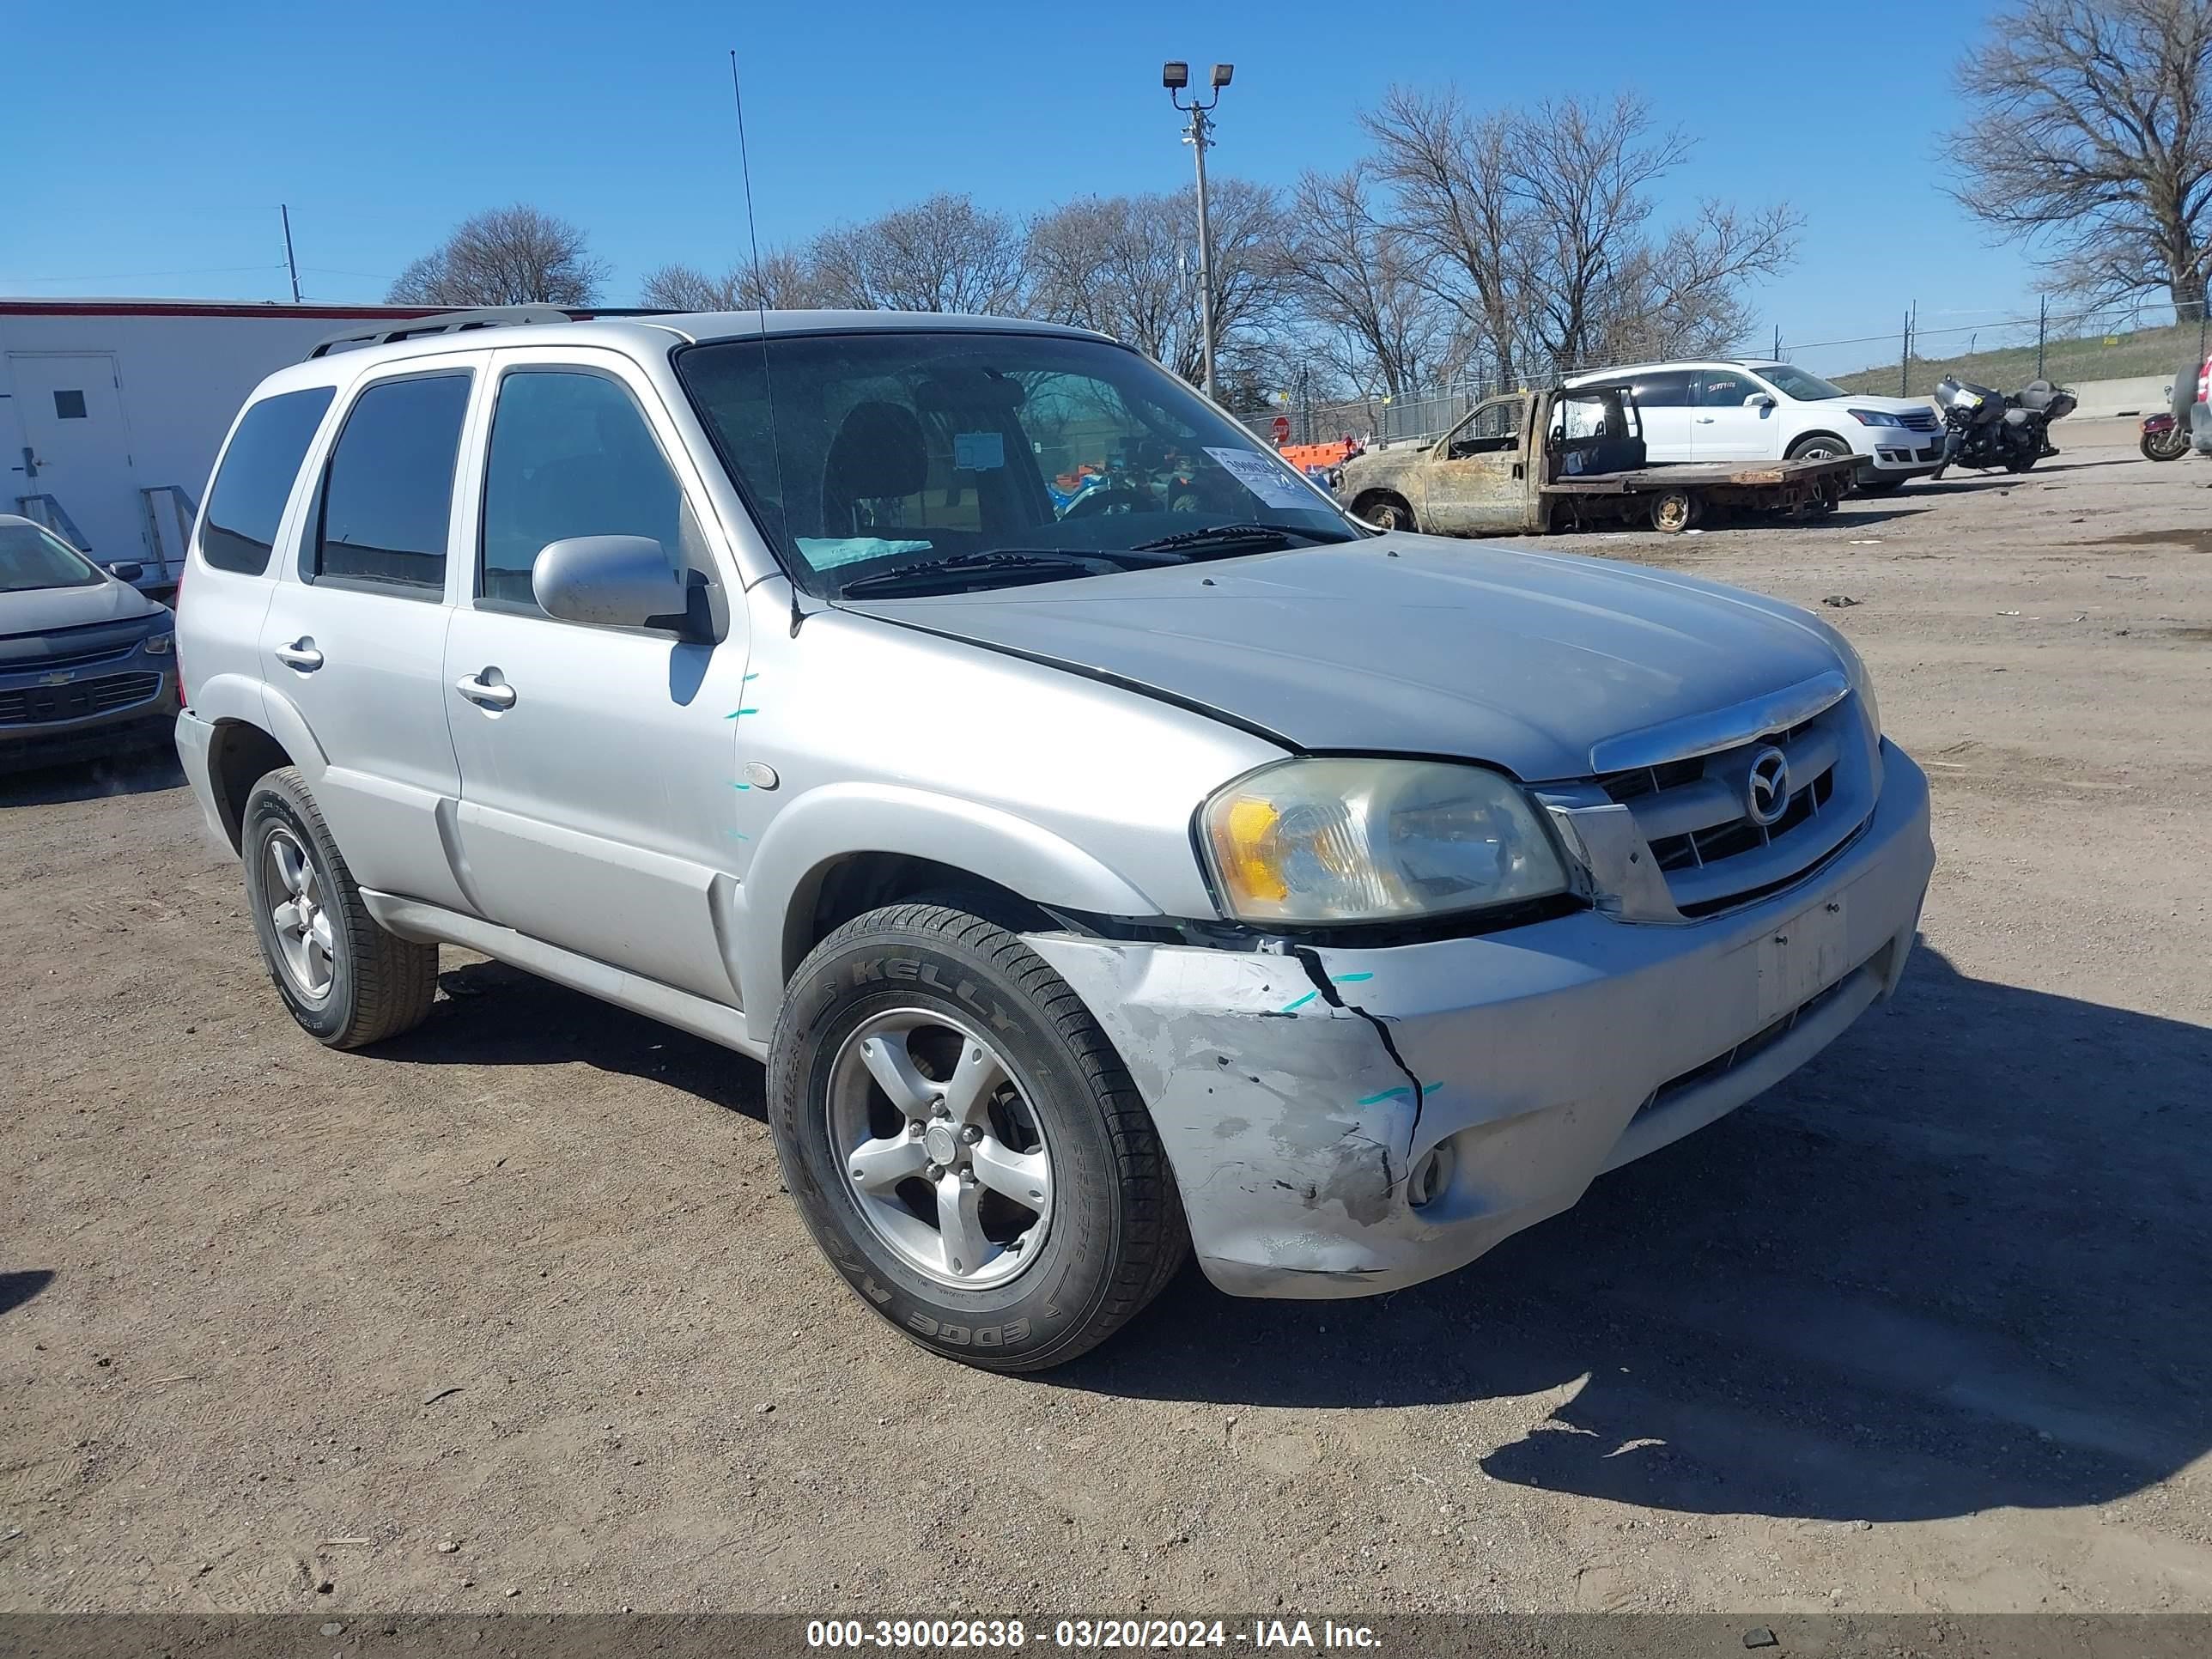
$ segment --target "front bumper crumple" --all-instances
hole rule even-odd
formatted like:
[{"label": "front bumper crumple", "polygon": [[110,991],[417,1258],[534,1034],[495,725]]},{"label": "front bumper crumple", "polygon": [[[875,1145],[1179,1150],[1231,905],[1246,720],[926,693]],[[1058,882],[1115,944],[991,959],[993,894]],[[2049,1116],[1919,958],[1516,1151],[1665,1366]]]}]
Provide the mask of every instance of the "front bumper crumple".
[{"label": "front bumper crumple", "polygon": [[[1283,955],[1109,941],[1060,933],[1028,937],[1100,1019],[1147,1100],[1174,1170],[1201,1267],[1224,1291],[1252,1296],[1340,1298],[1398,1289],[1463,1266],[1513,1233],[1572,1206],[1594,1178],[1715,1121],[1794,1072],[1899,983],[1933,866],[1925,775],[1904,753],[1884,743],[1881,795],[1871,819],[1850,843],[1802,882],[1723,915],[1675,927],[1626,923],[1589,911],[1486,935],[1382,949],[1315,948]],[[1452,1169],[1440,1191],[1418,1208],[1408,1199],[1408,1173],[1448,1141]]]}]

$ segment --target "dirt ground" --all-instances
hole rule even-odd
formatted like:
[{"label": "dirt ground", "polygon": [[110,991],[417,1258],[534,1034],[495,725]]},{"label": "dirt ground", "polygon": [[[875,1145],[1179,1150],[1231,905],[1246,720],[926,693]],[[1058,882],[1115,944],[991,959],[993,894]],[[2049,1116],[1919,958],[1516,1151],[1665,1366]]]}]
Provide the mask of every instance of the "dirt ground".
[{"label": "dirt ground", "polygon": [[935,1361],[875,1321],[817,1257],[778,1182],[753,1063],[520,974],[447,952],[445,992],[428,1027],[370,1055],[326,1053],[293,1028],[257,963],[236,866],[210,844],[173,769],[40,773],[0,788],[0,1608],[1258,1612],[1656,1608],[1729,1612],[2212,1609],[2212,464],[2153,465],[2087,428],[2033,475],[1917,484],[1812,526],[1576,538],[1560,548],[1680,567],[1826,609],[1871,662],[1889,728],[1931,771],[1941,862],[1904,992],[1785,1086],[1707,1132],[1598,1183],[1580,1206],[1446,1280],[1373,1302],[1231,1302],[1191,1273],[1107,1351],[1044,1378],[996,1378]]}]

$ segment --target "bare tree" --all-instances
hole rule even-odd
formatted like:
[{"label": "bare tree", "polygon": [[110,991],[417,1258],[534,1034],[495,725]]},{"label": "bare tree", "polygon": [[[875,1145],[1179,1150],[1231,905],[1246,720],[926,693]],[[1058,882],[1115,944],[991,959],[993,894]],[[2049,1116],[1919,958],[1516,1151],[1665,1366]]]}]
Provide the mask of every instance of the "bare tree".
[{"label": "bare tree", "polygon": [[1799,219],[1779,205],[1746,214],[1714,200],[1701,201],[1696,220],[1669,230],[1658,242],[1640,244],[1614,269],[1592,313],[1588,348],[1589,360],[1613,362],[1724,353],[1749,334],[1753,319],[1744,296],[1747,281],[1778,273],[1794,256]]},{"label": "bare tree", "polygon": [[1474,117],[1456,91],[1431,94],[1394,86],[1378,109],[1362,114],[1362,122],[1376,145],[1375,173],[1395,196],[1390,229],[1422,256],[1416,280],[1458,310],[1468,331],[1479,337],[1500,379],[1511,379],[1522,343],[1523,245],[1530,234],[1526,210],[1515,191],[1511,165],[1512,122],[1505,114]]},{"label": "bare tree", "polygon": [[810,251],[816,281],[827,302],[846,307],[939,313],[1009,313],[1020,310],[1024,284],[1024,242],[1019,228],[1008,216],[980,208],[966,195],[941,194],[860,225],[839,227],[817,236]]},{"label": "bare tree", "polygon": [[524,204],[477,214],[461,223],[440,246],[410,264],[386,296],[390,302],[452,306],[487,306],[534,303],[585,307],[596,302],[609,267],[590,256],[586,236],[578,228]]},{"label": "bare tree", "polygon": [[1959,169],[1958,201],[2002,233],[2040,241],[2067,289],[2101,302],[2167,290],[2180,317],[2203,316],[2212,255],[2212,99],[2208,99],[2208,64],[2212,64],[2212,0],[2032,0],[2008,9],[1958,70],[1958,83],[1972,110],[1948,142]]},{"label": "bare tree", "polygon": [[1420,283],[1419,261],[1408,242],[1382,224],[1370,199],[1369,166],[1365,162],[1341,174],[1305,173],[1294,191],[1283,274],[1284,290],[1317,337],[1317,354],[1334,378],[1346,379],[1362,392],[1401,396],[1430,384],[1451,345],[1451,309]]},{"label": "bare tree", "polygon": [[[1203,345],[1194,191],[1077,199],[1033,221],[1027,237],[1030,314],[1112,334],[1194,383],[1202,377]],[[1210,191],[1217,350],[1224,382],[1235,377],[1240,360],[1264,344],[1279,319],[1284,288],[1285,216],[1273,191],[1243,180],[1223,179]]]},{"label": "bare tree", "polygon": [[1512,252],[1534,346],[1555,363],[1576,365],[1593,361],[1597,319],[1613,294],[1613,281],[1620,264],[1642,251],[1643,232],[1654,210],[1649,187],[1686,159],[1690,142],[1678,131],[1652,133],[1648,107],[1624,93],[1609,107],[1592,109],[1576,99],[1547,102],[1511,119],[1504,170],[1509,189],[1521,207],[1524,228]]},{"label": "bare tree", "polygon": [[1690,222],[1659,229],[1652,188],[1686,157],[1691,142],[1679,131],[1654,130],[1646,106],[1627,94],[1598,105],[1571,99],[1476,116],[1456,93],[1425,94],[1396,88],[1363,120],[1376,146],[1373,169],[1392,199],[1375,213],[1385,236],[1419,252],[1408,279],[1451,304],[1463,320],[1460,346],[1470,333],[1501,380],[1537,366],[1562,368],[1636,355],[1729,345],[1747,328],[1747,284],[1784,270],[1793,257],[1800,217],[1779,204],[1747,214],[1721,203],[1703,202]]},{"label": "bare tree", "polygon": [[821,282],[804,254],[787,249],[773,249],[762,255],[757,269],[750,259],[740,263],[720,277],[710,276],[693,267],[672,263],[647,273],[641,287],[641,303],[647,307],[681,311],[709,311],[808,308],[826,304]]}]

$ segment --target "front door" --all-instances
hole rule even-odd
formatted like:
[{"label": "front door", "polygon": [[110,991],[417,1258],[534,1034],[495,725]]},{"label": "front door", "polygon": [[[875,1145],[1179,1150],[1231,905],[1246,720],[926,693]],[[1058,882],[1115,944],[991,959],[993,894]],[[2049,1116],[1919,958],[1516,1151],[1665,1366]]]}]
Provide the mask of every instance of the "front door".
[{"label": "front door", "polygon": [[478,354],[409,362],[406,372],[366,382],[346,410],[325,458],[296,549],[278,550],[279,573],[261,629],[264,695],[290,702],[328,761],[314,796],[361,886],[465,909],[441,830],[459,793],[459,777],[446,710],[442,651],[452,611],[446,593],[458,453]]},{"label": "front door", "polygon": [[[1692,459],[1697,462],[1731,462],[1778,459],[1778,430],[1771,396],[1740,373],[1721,369],[1700,370],[1694,378],[1692,416]],[[1764,404],[1747,401],[1763,397],[1769,400]]]},{"label": "front door", "polygon": [[592,626],[549,617],[533,599],[531,568],[544,545],[568,538],[617,533],[652,537],[677,566],[709,577],[718,595],[734,592],[706,540],[671,457],[683,453],[649,384],[618,357],[532,349],[502,352],[484,459],[472,582],[447,641],[444,680],[463,782],[457,837],[466,881],[487,916],[519,932],[727,1006],[738,1004],[737,987],[720,943],[733,915],[732,869],[743,866],[736,823],[739,730],[748,713],[742,605],[716,604],[724,638],[689,643],[672,633]]},{"label": "front door", "polygon": [[[27,513],[67,536],[81,538],[81,550],[105,566],[145,557],[145,541],[116,362],[112,354],[10,353],[8,362],[25,447],[9,458],[9,499],[0,502],[0,511]],[[19,507],[20,498],[43,495],[53,497],[67,518],[51,515],[43,502]]]},{"label": "front door", "polygon": [[1526,398],[1510,396],[1492,398],[1476,406],[1443,441],[1422,471],[1424,500],[1418,510],[1422,528],[1438,534],[1495,533],[1526,528],[1529,498],[1522,435],[1527,410]]}]

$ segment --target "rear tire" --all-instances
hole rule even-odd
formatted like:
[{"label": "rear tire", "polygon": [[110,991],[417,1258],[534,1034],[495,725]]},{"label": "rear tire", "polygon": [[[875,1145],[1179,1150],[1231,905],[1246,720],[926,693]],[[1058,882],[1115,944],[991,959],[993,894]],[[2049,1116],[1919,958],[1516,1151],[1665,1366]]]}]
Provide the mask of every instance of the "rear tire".
[{"label": "rear tire", "polygon": [[387,1039],[418,1025],[428,1014],[437,986],[437,946],[402,939],[374,923],[319,807],[295,768],[286,767],[263,775],[249,793],[242,820],[241,847],[249,904],[265,963],[286,1006],[302,1029],[328,1046],[349,1050]]},{"label": "rear tire", "polygon": [[1650,524],[1655,530],[1669,534],[1682,533],[1697,523],[1702,515],[1700,499],[1686,489],[1668,489],[1654,496],[1650,507]]},{"label": "rear tire", "polygon": [[[769,1117],[786,1184],[819,1246],[868,1307],[933,1353],[995,1371],[1035,1371],[1067,1362],[1108,1339],[1154,1298],[1185,1261],[1189,1243],[1174,1182],[1146,1108],[1111,1045],[1075,992],[1012,932],[948,905],[907,903],[869,912],[833,932],[800,964],[775,1034],[769,1060]],[[962,1067],[971,1063],[985,1083],[963,1088]]]}]

